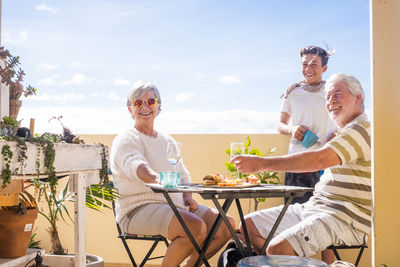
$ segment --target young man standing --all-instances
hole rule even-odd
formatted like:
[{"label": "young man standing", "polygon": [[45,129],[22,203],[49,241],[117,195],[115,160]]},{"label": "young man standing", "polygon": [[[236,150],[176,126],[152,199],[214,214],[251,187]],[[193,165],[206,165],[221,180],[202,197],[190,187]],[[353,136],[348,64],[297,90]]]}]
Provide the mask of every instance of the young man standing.
[{"label": "young man standing", "polygon": [[[325,81],[322,80],[322,74],[327,70],[327,66],[329,55],[326,50],[316,46],[308,46],[300,50],[300,54],[302,65],[302,72],[304,80],[289,87],[283,95],[283,104],[282,104],[280,121],[278,128],[279,133],[291,136],[288,154],[291,154],[320,148],[331,138],[336,130],[335,124],[329,117],[325,107],[324,89]],[[312,172],[304,172],[296,173],[286,172],[285,177],[285,185],[289,185],[310,187],[314,187],[320,178],[320,169]],[[318,138],[312,145],[308,144],[304,145],[302,142],[307,130],[315,134]],[[305,203],[312,195],[311,191],[301,198],[295,198],[292,203]]]}]

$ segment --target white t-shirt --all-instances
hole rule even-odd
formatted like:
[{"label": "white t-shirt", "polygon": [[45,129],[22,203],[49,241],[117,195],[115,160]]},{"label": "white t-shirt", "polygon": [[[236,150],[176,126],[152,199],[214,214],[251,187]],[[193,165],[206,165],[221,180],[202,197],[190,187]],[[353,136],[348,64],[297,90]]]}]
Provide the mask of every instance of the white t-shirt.
[{"label": "white t-shirt", "polygon": [[[326,107],[325,93],[323,89],[317,92],[309,92],[298,86],[285,98],[282,104],[281,112],[286,112],[291,116],[290,121],[290,125],[303,125],[308,127],[312,132],[318,136],[317,142],[307,149],[314,150],[320,148],[326,143],[328,138],[336,131],[336,125],[329,117]],[[291,136],[288,154],[300,152],[307,150],[303,145]]]}]

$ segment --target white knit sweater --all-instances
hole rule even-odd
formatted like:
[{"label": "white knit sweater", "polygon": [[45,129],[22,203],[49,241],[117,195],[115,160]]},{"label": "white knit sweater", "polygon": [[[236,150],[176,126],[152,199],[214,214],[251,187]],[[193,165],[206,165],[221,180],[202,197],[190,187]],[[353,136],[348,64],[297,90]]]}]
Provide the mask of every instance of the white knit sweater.
[{"label": "white knit sweater", "polygon": [[[137,168],[144,163],[157,173],[164,171],[173,171],[174,169],[167,159],[167,142],[175,142],[171,136],[157,132],[157,137],[153,137],[143,134],[134,128],[118,135],[113,141],[110,162],[112,174],[112,179],[121,196],[117,201],[116,206],[116,219],[118,222],[128,213],[132,210],[142,205],[152,203],[168,203],[161,193],[156,194],[149,188],[145,184],[137,175]],[[177,165],[177,169],[181,174],[180,184],[190,183],[190,176],[181,159]],[[188,209],[184,205],[183,198],[181,193],[171,194],[171,197],[177,207],[183,209]]]}]

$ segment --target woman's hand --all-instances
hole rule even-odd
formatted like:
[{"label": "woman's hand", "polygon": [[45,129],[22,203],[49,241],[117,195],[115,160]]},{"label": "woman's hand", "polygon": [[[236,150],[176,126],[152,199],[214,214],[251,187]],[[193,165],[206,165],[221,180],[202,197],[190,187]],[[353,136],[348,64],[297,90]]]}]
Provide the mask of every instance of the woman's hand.
[{"label": "woman's hand", "polygon": [[189,207],[189,211],[192,212],[196,210],[198,206],[198,204],[192,197],[191,193],[183,193],[184,205]]}]

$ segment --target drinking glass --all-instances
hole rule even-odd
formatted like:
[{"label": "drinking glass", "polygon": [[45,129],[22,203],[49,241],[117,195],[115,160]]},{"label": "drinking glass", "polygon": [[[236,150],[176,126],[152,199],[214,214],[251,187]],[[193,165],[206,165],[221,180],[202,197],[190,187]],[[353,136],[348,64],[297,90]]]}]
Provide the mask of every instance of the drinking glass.
[{"label": "drinking glass", "polygon": [[[231,161],[235,156],[241,155],[245,155],[245,152],[244,143],[231,143],[230,148],[230,157]],[[237,178],[240,178],[238,169],[237,172]],[[234,161],[233,163],[235,163]]]},{"label": "drinking glass", "polygon": [[182,144],[178,142],[171,142],[167,144],[167,158],[170,164],[171,163],[174,167],[176,171],[176,166],[182,156]]}]

